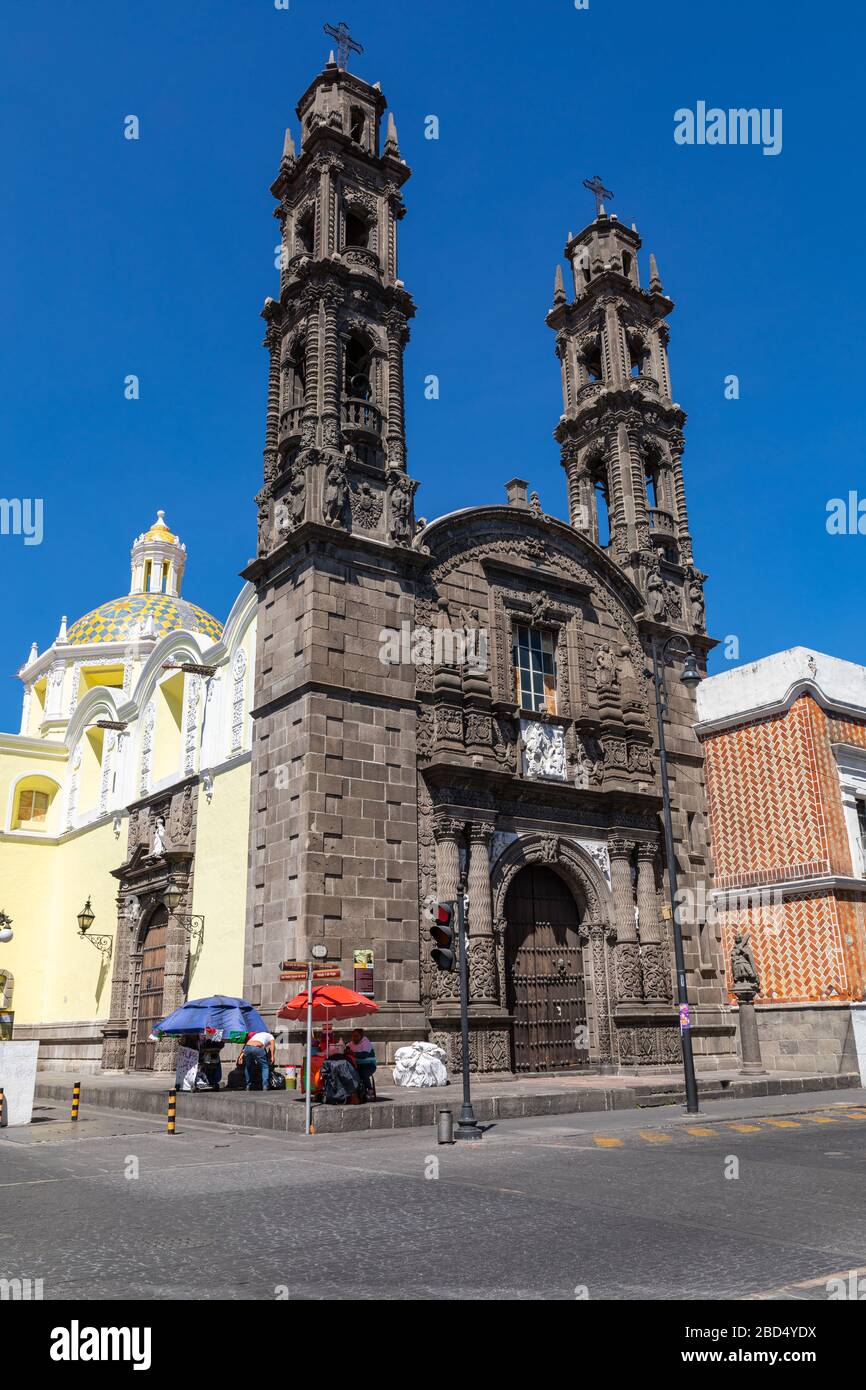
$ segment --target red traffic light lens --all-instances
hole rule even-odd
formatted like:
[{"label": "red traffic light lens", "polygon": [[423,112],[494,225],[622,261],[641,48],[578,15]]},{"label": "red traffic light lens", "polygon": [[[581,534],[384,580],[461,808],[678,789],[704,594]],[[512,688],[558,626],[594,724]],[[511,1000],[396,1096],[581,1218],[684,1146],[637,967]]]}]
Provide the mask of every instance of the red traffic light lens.
[{"label": "red traffic light lens", "polygon": [[450,908],[440,903],[437,908],[435,921],[439,925],[449,925],[451,920],[452,913]]}]

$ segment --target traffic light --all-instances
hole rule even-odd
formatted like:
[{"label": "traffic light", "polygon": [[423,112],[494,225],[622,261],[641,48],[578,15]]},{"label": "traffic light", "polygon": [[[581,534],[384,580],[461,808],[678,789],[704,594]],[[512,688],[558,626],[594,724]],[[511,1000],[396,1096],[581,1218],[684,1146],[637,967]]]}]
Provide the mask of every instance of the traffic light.
[{"label": "traffic light", "polygon": [[432,959],[440,971],[452,973],[456,965],[456,944],[454,938],[453,913],[454,907],[453,903],[437,903],[433,911],[433,922],[430,928],[430,935],[436,944],[431,952]]}]

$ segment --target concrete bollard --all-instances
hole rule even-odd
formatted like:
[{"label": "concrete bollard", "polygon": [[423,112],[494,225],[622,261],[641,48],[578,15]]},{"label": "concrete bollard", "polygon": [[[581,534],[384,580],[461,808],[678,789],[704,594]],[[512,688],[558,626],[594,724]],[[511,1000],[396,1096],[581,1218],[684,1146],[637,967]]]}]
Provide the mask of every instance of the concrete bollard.
[{"label": "concrete bollard", "polygon": [[440,1144],[454,1144],[454,1119],[452,1111],[447,1108],[443,1108],[438,1111],[437,1128],[437,1142]]}]

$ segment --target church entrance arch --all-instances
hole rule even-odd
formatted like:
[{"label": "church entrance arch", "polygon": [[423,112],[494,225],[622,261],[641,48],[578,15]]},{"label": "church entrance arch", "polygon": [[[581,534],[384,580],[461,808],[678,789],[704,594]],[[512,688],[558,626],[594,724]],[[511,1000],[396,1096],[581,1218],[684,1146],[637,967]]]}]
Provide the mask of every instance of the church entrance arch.
[{"label": "church entrance arch", "polygon": [[505,899],[505,950],[506,1004],[514,1019],[514,1071],[519,1072],[540,1072],[571,1068],[589,1063],[583,952],[579,933],[580,919],[577,903],[563,877],[545,865],[529,864],[518,872],[510,884]]}]

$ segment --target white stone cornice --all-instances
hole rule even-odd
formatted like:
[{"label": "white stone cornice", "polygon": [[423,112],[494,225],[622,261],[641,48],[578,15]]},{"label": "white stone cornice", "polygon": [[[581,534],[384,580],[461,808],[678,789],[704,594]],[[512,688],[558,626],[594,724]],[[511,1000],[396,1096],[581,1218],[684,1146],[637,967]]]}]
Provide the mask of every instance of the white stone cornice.
[{"label": "white stone cornice", "polygon": [[698,736],[704,738],[719,731],[783,713],[804,693],[809,693],[827,712],[866,721],[866,667],[802,647],[796,647],[750,664],[722,672],[703,681],[697,692]]}]

